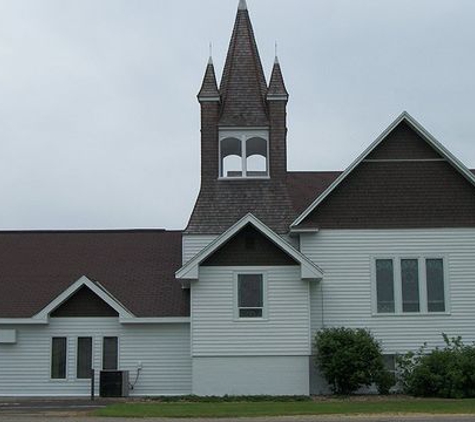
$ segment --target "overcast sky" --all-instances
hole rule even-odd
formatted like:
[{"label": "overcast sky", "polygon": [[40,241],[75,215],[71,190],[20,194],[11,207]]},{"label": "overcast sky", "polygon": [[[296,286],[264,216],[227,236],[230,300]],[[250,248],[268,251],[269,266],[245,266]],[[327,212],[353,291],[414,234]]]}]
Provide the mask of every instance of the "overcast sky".
[{"label": "overcast sky", "polygon": [[[220,76],[238,4],[238,0],[0,0],[0,229],[135,228],[184,229],[199,190],[199,105],[196,100],[212,41],[216,70]],[[475,168],[475,0],[247,0],[266,74],[271,72],[275,40],[289,94],[289,170],[343,170],[405,109],[470,168]]]}]

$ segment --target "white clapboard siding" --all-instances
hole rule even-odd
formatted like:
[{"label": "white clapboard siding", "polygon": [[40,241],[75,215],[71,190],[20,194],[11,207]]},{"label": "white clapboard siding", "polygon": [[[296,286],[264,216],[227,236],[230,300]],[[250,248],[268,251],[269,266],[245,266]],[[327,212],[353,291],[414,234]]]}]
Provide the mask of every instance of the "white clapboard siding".
[{"label": "white clapboard siding", "polygon": [[[468,344],[475,340],[475,229],[437,229],[415,230],[322,230],[316,234],[304,234],[301,239],[301,251],[321,267],[325,273],[321,291],[317,288],[312,291],[312,332],[322,326],[364,327],[370,329],[382,344],[386,353],[394,353],[417,349],[426,341],[430,347],[443,346],[442,332],[452,336],[461,335]],[[372,315],[371,263],[373,258],[384,256],[422,256],[442,256],[446,259],[448,278],[448,293],[447,304],[449,312],[442,315],[430,314]]]},{"label": "white clapboard siding", "polygon": [[234,269],[230,267],[201,267],[198,282],[192,284],[192,352],[193,356],[300,355],[308,355],[310,334],[309,325],[309,283],[300,279],[300,267],[279,266],[281,267],[241,267],[242,272],[252,270],[258,272],[262,270],[267,274],[267,318],[263,320],[257,319],[240,320],[236,317],[235,310]]},{"label": "white clapboard siding", "polygon": [[216,239],[217,235],[183,235],[182,242],[182,263],[184,264],[200,252],[214,240]]},{"label": "white clapboard siding", "polygon": [[[129,394],[134,395],[166,395],[187,394],[191,393],[191,363],[189,333],[189,324],[163,324],[124,326],[120,324],[116,318],[52,318],[49,325],[17,326],[17,344],[0,345],[0,396],[77,396],[90,394],[90,380],[76,380],[76,359],[77,337],[93,337],[93,367],[98,370],[102,368],[102,337],[107,336],[117,336],[119,340],[119,370],[130,370],[130,382],[135,382],[138,363],[141,362],[143,368],[134,389]],[[67,380],[50,380],[51,339],[56,336],[68,337],[67,366]],[[98,376],[97,372],[96,393],[98,393]]]}]

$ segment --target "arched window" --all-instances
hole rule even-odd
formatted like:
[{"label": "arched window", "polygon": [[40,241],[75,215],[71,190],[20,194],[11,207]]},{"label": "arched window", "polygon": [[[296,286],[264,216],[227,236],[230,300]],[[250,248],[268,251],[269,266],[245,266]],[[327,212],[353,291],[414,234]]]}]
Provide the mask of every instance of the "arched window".
[{"label": "arched window", "polygon": [[262,177],[268,175],[267,164],[267,142],[265,139],[258,137],[254,137],[246,140],[246,169],[248,177]]},{"label": "arched window", "polygon": [[251,178],[268,177],[269,173],[268,162],[268,141],[262,136],[256,136],[256,133],[233,133],[232,136],[222,136],[220,142],[220,178]]},{"label": "arched window", "polygon": [[226,138],[221,141],[221,177],[242,177],[242,143],[240,139],[234,138]]}]

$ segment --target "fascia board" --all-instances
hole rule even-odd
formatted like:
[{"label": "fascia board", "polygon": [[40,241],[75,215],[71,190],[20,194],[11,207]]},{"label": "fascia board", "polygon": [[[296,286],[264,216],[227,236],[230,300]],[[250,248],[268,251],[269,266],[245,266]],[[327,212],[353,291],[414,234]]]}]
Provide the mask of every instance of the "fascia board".
[{"label": "fascia board", "polygon": [[136,318],[120,318],[119,321],[122,324],[172,324],[191,323],[191,317],[138,317]]},{"label": "fascia board", "polygon": [[41,320],[36,320],[32,318],[0,318],[0,325],[47,325],[48,321],[43,319]]}]

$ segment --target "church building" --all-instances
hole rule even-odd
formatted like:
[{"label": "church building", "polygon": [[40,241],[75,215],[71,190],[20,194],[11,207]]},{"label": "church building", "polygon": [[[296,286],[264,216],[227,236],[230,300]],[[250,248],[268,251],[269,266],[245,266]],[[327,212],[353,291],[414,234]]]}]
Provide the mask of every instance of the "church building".
[{"label": "church building", "polygon": [[291,172],[287,170],[287,105],[289,97],[278,58],[266,80],[246,2],[240,0],[223,72],[218,83],[212,59],[208,62],[198,98],[201,110],[201,188],[186,228],[182,231],[150,230],[90,231],[0,231],[0,396],[89,396],[93,372],[97,394],[105,389],[108,374],[120,374],[122,393],[137,396],[180,395],[305,395],[326,393],[329,389],[313,364],[313,337],[323,327],[368,328],[380,343],[389,366],[393,364],[395,354],[418,349],[425,341],[431,348],[444,345],[442,335],[461,336],[468,343],[475,341],[475,171],[468,169],[405,111],[344,171]]}]

